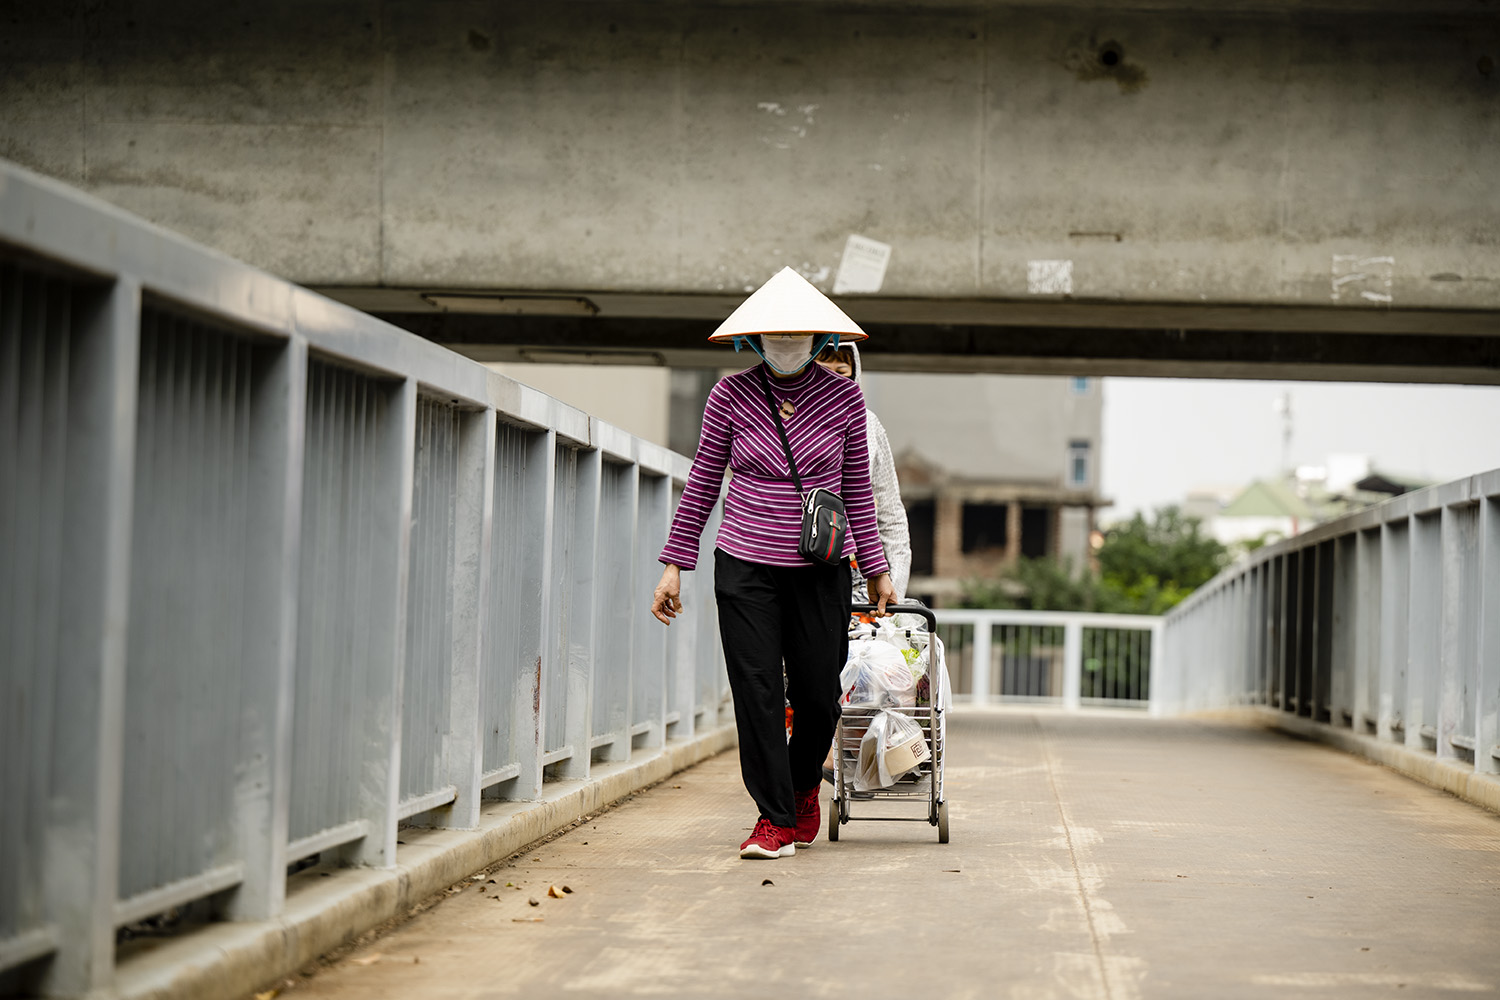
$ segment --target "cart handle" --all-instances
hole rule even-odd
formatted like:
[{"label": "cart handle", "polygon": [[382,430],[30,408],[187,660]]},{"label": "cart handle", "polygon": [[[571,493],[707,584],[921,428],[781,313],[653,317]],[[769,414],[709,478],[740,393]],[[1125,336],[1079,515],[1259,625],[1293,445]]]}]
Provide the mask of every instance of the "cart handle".
[{"label": "cart handle", "polygon": [[[889,614],[914,614],[922,616],[927,622],[929,633],[935,633],[937,624],[934,612],[922,604],[904,604],[888,603],[885,610]],[[875,611],[878,605],[869,603],[857,603],[852,605],[851,612],[856,613]]]}]

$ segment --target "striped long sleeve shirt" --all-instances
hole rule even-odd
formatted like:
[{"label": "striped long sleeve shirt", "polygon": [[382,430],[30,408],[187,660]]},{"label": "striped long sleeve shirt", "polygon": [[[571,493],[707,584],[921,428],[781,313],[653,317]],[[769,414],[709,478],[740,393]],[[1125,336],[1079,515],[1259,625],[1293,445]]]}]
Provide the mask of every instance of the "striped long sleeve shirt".
[{"label": "striped long sleeve shirt", "polygon": [[[719,494],[726,466],[732,470],[716,546],[747,562],[788,567],[812,565],[797,552],[802,508],[756,367],[719,380],[707,398],[699,447],[660,560],[690,570],[696,566],[701,533]],[[822,487],[839,493],[845,504],[850,527],[845,556],[856,556],[863,574],[873,577],[888,570],[878,535],[869,469],[865,402],[858,384],[814,364],[795,376],[783,379],[767,376],[777,406],[789,400],[795,413],[783,421],[804,490]]]}]

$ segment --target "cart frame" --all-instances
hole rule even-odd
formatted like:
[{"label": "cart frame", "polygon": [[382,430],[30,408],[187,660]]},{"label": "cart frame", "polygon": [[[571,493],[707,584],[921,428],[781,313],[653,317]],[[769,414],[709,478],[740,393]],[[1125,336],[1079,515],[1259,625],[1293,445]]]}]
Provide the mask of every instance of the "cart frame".
[{"label": "cart frame", "polygon": [[[944,760],[946,749],[943,721],[944,709],[939,706],[941,678],[935,674],[936,617],[930,609],[918,604],[887,604],[887,613],[916,615],[923,618],[927,625],[926,670],[929,681],[929,704],[925,706],[889,708],[843,705],[835,731],[833,792],[828,824],[829,841],[838,841],[841,826],[853,820],[915,822],[924,820],[938,828],[938,842],[949,843],[948,804],[944,795]],[[852,786],[852,772],[857,763],[861,739],[871,720],[882,710],[907,715],[919,724],[931,756],[890,787],[868,791],[855,791]],[[927,816],[852,816],[852,802],[873,802],[883,800],[911,801],[924,798],[928,804]],[[852,610],[856,614],[875,610],[875,605],[855,604]]]}]

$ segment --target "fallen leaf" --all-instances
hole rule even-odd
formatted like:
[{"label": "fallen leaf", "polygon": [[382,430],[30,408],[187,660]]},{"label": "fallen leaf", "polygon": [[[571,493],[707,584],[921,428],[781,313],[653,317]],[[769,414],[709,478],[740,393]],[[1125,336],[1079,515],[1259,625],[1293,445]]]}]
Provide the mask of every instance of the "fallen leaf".
[{"label": "fallen leaf", "polygon": [[562,886],[562,891],[566,894],[570,894],[574,892],[569,885]]},{"label": "fallen leaf", "polygon": [[351,960],[351,964],[362,966],[369,966],[379,962],[382,957],[382,953],[374,953],[374,954]]},{"label": "fallen leaf", "polygon": [[262,992],[256,993],[253,1000],[272,1000],[280,994],[280,988],[275,988]]},{"label": "fallen leaf", "polygon": [[534,907],[540,905],[540,901],[534,897],[530,897],[528,900],[529,905]]},{"label": "fallen leaf", "polygon": [[770,886],[775,884],[771,879],[767,878],[762,881],[761,886]]},{"label": "fallen leaf", "polygon": [[675,789],[681,789],[682,787],[680,784],[671,786]]},{"label": "fallen leaf", "polygon": [[514,922],[543,922],[545,918],[538,916],[537,917],[517,918],[512,918]]},{"label": "fallen leaf", "polygon": [[494,879],[489,879],[486,884],[496,884],[496,880]]},{"label": "fallen leaf", "polygon": [[959,873],[962,871],[958,869],[952,869],[948,870],[942,870],[946,873]]},{"label": "fallen leaf", "polygon": [[556,885],[551,885],[547,891],[547,896],[554,898],[562,898],[565,892]]},{"label": "fallen leaf", "polygon": [[506,884],[505,882],[506,887],[513,887],[515,883],[511,882],[507,882]]}]

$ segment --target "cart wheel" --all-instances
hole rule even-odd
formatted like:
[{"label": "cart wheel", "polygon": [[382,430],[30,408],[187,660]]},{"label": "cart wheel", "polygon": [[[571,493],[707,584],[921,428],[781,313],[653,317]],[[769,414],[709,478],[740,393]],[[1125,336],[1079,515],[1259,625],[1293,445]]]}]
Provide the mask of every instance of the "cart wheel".
[{"label": "cart wheel", "polygon": [[949,814],[948,805],[945,800],[938,805],[938,843],[945,844],[949,842]]},{"label": "cart wheel", "polygon": [[839,840],[840,812],[841,804],[838,800],[830,803],[828,819],[828,838],[831,842],[835,842]]},{"label": "cart wheel", "polygon": [[850,811],[849,801],[847,796],[839,800],[839,818],[841,823],[846,823],[849,821]]}]

